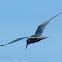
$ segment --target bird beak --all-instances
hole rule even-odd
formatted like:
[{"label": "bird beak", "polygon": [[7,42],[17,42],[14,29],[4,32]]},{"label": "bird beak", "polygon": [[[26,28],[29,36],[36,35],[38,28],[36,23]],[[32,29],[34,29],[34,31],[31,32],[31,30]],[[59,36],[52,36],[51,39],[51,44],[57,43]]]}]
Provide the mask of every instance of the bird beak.
[{"label": "bird beak", "polygon": [[26,51],[26,49],[28,45],[26,45],[25,49]]}]

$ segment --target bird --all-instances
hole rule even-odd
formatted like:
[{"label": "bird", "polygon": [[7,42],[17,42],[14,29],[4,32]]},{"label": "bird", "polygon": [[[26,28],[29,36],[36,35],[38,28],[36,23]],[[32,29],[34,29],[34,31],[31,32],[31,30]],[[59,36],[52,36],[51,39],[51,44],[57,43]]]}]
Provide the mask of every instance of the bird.
[{"label": "bird", "polygon": [[21,40],[27,38],[26,42],[26,46],[25,49],[26,49],[28,45],[32,43],[39,42],[41,40],[48,38],[48,36],[45,36],[41,33],[43,33],[45,28],[49,22],[53,20],[55,18],[62,13],[61,11],[60,13],[59,13],[53,17],[43,23],[39,25],[34,35],[33,35],[29,37],[24,37],[18,38],[6,44],[0,45],[0,46],[4,46],[10,44]]}]

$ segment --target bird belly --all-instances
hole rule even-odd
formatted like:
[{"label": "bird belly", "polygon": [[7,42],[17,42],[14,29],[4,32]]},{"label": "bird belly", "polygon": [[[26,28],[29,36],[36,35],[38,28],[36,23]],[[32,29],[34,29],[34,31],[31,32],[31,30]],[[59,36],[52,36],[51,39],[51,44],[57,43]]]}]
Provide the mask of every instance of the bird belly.
[{"label": "bird belly", "polygon": [[30,43],[34,43],[40,41],[42,39],[30,39]]}]

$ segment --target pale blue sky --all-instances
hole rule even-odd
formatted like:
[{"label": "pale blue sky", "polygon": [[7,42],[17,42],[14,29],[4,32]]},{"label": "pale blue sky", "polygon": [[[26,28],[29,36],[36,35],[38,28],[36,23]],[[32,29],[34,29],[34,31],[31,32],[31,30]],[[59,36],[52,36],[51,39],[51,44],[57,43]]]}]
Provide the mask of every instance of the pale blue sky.
[{"label": "pale blue sky", "polygon": [[[9,42],[17,38],[26,36],[30,36],[34,34],[39,24],[40,24],[49,19],[57,14],[62,11],[62,0],[0,0],[0,44],[4,44]],[[20,62],[61,62],[62,60],[62,14],[59,15],[59,16],[54,19],[54,20],[49,23],[44,32],[43,35],[49,36],[53,36],[51,37],[49,37],[49,38],[33,44],[30,44],[26,50],[25,49],[26,43],[26,39],[20,41],[3,47],[0,47],[0,60],[3,62],[5,62],[5,59],[8,59],[12,61],[10,62],[15,62],[17,58],[18,59],[21,59],[17,61]]]}]

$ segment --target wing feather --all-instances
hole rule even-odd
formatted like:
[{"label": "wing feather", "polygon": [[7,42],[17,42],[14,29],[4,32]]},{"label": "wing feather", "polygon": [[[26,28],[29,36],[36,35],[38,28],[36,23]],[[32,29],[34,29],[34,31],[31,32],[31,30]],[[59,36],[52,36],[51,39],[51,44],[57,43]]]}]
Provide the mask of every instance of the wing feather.
[{"label": "wing feather", "polygon": [[17,39],[10,42],[6,44],[0,45],[0,46],[4,46],[10,44],[11,44],[18,41],[26,38],[32,39],[39,38],[37,37],[23,37],[21,38],[17,38]]},{"label": "wing feather", "polygon": [[60,13],[50,19],[43,23],[39,25],[35,33],[35,36],[41,36],[47,24],[60,14],[62,13],[61,11]]},{"label": "wing feather", "polygon": [[3,46],[16,42],[23,39],[27,38],[29,37],[23,37],[21,38],[17,38],[17,39],[10,42],[6,44],[2,45],[0,45],[1,46]]}]

